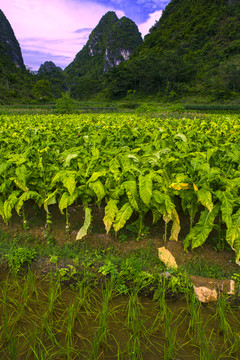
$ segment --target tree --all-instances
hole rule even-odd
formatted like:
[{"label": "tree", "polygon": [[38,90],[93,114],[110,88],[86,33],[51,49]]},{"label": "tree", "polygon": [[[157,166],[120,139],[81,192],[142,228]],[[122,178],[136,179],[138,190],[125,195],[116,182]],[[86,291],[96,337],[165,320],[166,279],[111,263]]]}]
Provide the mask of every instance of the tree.
[{"label": "tree", "polygon": [[32,89],[32,92],[35,98],[40,101],[43,102],[48,102],[52,100],[53,100],[52,87],[51,83],[47,80],[43,79],[42,80],[38,80],[35,84]]}]

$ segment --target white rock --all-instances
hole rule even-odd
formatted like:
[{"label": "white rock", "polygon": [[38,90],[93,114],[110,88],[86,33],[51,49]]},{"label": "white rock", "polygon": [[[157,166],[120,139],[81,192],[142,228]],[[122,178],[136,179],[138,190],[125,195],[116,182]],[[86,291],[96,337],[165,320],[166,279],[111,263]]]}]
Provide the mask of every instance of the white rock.
[{"label": "white rock", "polygon": [[204,303],[212,302],[217,301],[218,295],[216,289],[210,289],[206,287],[202,286],[199,287],[193,286],[195,293],[195,294],[199,301],[203,302]]}]

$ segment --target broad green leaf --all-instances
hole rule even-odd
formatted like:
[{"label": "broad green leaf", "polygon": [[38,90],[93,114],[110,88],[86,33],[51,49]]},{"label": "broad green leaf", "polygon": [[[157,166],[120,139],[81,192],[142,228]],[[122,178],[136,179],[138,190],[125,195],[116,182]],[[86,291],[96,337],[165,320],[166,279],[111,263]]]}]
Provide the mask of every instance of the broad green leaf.
[{"label": "broad green leaf", "polygon": [[232,194],[228,191],[220,191],[220,190],[216,192],[216,195],[221,202],[221,206],[220,207],[222,215],[222,219],[226,224],[228,229],[230,229],[232,225],[232,216],[234,201]]},{"label": "broad green leaf", "polygon": [[67,176],[62,178],[63,185],[66,187],[70,194],[71,196],[76,188],[75,174],[73,173],[72,173]]},{"label": "broad green leaf", "polygon": [[25,185],[24,184],[24,183],[17,179],[14,179],[14,182],[17,186],[19,188],[25,192],[26,192],[30,189]]},{"label": "broad green leaf", "polygon": [[29,190],[26,184],[27,184],[27,181],[28,173],[25,165],[21,165],[20,167],[17,167],[15,172],[16,174],[16,179],[15,177],[11,178],[18,187],[19,188],[25,192]]},{"label": "broad green leaf", "polygon": [[234,244],[234,248],[233,248],[236,253],[236,262],[239,266],[240,264],[240,260],[239,262],[240,258],[240,237],[239,237],[235,240]]},{"label": "broad green leaf", "polygon": [[116,232],[123,228],[126,222],[131,216],[133,212],[133,208],[132,208],[130,203],[128,202],[124,204],[121,209],[117,212],[115,221],[113,225],[114,228]]},{"label": "broad green leaf", "polygon": [[207,239],[214,226],[214,221],[217,215],[219,208],[218,206],[215,206],[211,212],[207,209],[201,212],[200,218],[197,224],[191,229],[189,233],[184,240],[184,248],[187,249],[190,245],[191,244],[192,249],[193,249],[202,245]]},{"label": "broad green leaf", "polygon": [[75,179],[76,173],[75,171],[65,170],[64,171],[60,171],[56,174],[55,175],[52,180],[52,183],[58,182],[62,182],[64,186],[64,188],[65,186],[71,195],[74,191],[76,187],[76,183]]},{"label": "broad green leaf", "polygon": [[64,192],[61,197],[58,205],[59,207],[60,212],[63,214],[63,210],[67,208],[69,206],[73,204],[76,199],[78,195],[78,191],[75,191],[71,196],[68,192]]},{"label": "broad green leaf", "polygon": [[49,213],[48,206],[51,205],[56,204],[56,202],[57,204],[56,195],[58,191],[58,189],[56,189],[53,193],[49,194],[45,200],[44,201],[44,208],[47,213]]},{"label": "broad green leaf", "polygon": [[10,219],[12,215],[12,211],[16,204],[18,200],[18,196],[20,193],[20,191],[13,191],[12,193],[4,203],[3,207],[4,213],[4,221],[6,221],[6,222]]},{"label": "broad green leaf", "polygon": [[162,217],[162,213],[157,209],[152,209],[153,223],[154,224],[156,224]]},{"label": "broad green leaf", "polygon": [[139,192],[141,199],[146,206],[149,206],[152,196],[152,175],[150,174],[146,174],[148,175],[139,175]]},{"label": "broad green leaf", "polygon": [[99,159],[100,155],[100,153],[98,149],[97,148],[93,148],[92,150],[92,154],[94,159]]},{"label": "broad green leaf", "polygon": [[165,196],[167,196],[163,193],[162,193],[158,190],[153,190],[152,195],[153,200],[157,202],[159,204],[163,204],[165,201]]},{"label": "broad green leaf", "polygon": [[128,156],[128,158],[133,160],[134,162],[138,163],[139,161],[139,157],[135,155],[131,154],[126,155]]},{"label": "broad green leaf", "polygon": [[69,167],[70,165],[71,160],[79,156],[77,155],[79,154],[73,153],[75,154],[68,154],[64,162],[63,166],[65,167]]},{"label": "broad green leaf", "polygon": [[98,177],[100,177],[106,174],[106,172],[104,171],[100,171],[98,172],[93,172],[93,173],[88,181],[88,183],[93,182],[94,182],[100,178]]},{"label": "broad green leaf", "polygon": [[208,190],[203,189],[199,189],[196,193],[198,198],[198,201],[211,212],[213,209],[212,195],[210,191]]},{"label": "broad green leaf", "polygon": [[76,237],[76,240],[80,240],[85,236],[87,235],[87,232],[91,224],[92,218],[91,213],[91,209],[87,207],[85,209],[85,218],[83,226],[81,228],[78,233]]},{"label": "broad green leaf", "polygon": [[0,199],[0,215],[4,220],[4,204],[1,198]]},{"label": "broad green leaf", "polygon": [[121,185],[125,188],[128,199],[133,208],[137,211],[139,211],[138,202],[138,196],[137,189],[137,185],[135,180],[128,180],[130,181],[126,181]]},{"label": "broad green leaf", "polygon": [[69,206],[69,204],[70,194],[68,192],[64,192],[61,197],[58,205],[60,211],[63,215],[63,210]]},{"label": "broad green leaf", "polygon": [[219,148],[217,147],[212,147],[214,148],[209,148],[207,151],[207,161],[209,162],[210,159],[213,154],[219,150]]},{"label": "broad green leaf", "polygon": [[6,162],[5,163],[1,163],[0,166],[0,176],[5,173],[10,164]]},{"label": "broad green leaf", "polygon": [[112,225],[114,221],[116,214],[118,211],[117,205],[118,201],[113,199],[110,199],[107,204],[105,208],[105,215],[103,219],[103,220],[107,234],[109,232]]},{"label": "broad green leaf", "polygon": [[183,142],[187,142],[187,139],[185,135],[181,133],[178,133],[173,137],[181,139]]},{"label": "broad green leaf", "polygon": [[28,172],[26,166],[24,165],[19,166],[21,167],[17,167],[15,172],[17,177],[17,180],[21,183],[23,183],[26,188],[26,185],[28,176]]},{"label": "broad green leaf", "polygon": [[235,250],[236,254],[236,259],[238,262],[240,255],[240,209],[238,209],[238,211],[233,215],[232,216],[232,223],[231,227],[227,229],[226,238],[226,240],[231,247]]},{"label": "broad green leaf", "polygon": [[171,200],[171,198],[167,195],[165,193],[165,200],[164,198],[165,202],[166,214],[171,214],[175,207],[175,206]]},{"label": "broad green leaf", "polygon": [[19,197],[17,203],[15,207],[16,211],[18,214],[19,215],[21,209],[25,201],[26,201],[30,199],[36,200],[35,201],[39,204],[37,205],[41,205],[41,199],[42,201],[40,194],[34,191],[26,191]]},{"label": "broad green leaf", "polygon": [[103,185],[101,181],[99,180],[97,180],[97,181],[89,183],[89,188],[93,190],[97,197],[99,202],[104,198],[105,194],[105,190]]}]

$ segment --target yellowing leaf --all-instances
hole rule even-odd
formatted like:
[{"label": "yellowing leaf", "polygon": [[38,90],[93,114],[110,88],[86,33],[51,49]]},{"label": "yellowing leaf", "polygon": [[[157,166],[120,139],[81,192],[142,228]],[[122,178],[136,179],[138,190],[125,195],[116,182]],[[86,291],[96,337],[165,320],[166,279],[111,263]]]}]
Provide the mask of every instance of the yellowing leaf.
[{"label": "yellowing leaf", "polygon": [[179,190],[177,191],[181,190],[185,190],[190,188],[190,184],[188,183],[172,183],[169,187],[174,189],[175,190]]},{"label": "yellowing leaf", "polygon": [[198,187],[193,183],[193,185],[194,191],[198,191]]},{"label": "yellowing leaf", "polygon": [[86,237],[87,233],[89,226],[90,226],[92,217],[91,216],[91,209],[89,208],[85,208],[85,218],[83,226],[81,228],[78,233],[76,237],[76,240],[81,240],[85,235]]},{"label": "yellowing leaf", "polygon": [[169,250],[165,248],[165,246],[158,248],[158,256],[161,261],[166,265],[167,269],[174,269],[178,268],[178,266],[175,259]]},{"label": "yellowing leaf", "polygon": [[181,228],[180,224],[180,220],[177,212],[175,208],[174,208],[171,215],[171,219],[173,222],[172,228],[171,231],[171,235],[169,239],[170,240],[178,241],[178,236]]},{"label": "yellowing leaf", "polygon": [[117,203],[119,201],[112,199],[111,198],[108,202],[108,203],[105,208],[105,215],[103,219],[103,220],[107,234],[109,232],[113,222],[114,222],[115,217],[117,212],[118,212]]}]

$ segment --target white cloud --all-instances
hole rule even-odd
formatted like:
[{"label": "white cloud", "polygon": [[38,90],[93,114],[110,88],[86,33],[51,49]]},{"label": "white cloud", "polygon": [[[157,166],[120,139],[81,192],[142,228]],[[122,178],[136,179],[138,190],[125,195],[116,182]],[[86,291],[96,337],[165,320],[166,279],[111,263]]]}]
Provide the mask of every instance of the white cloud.
[{"label": "white cloud", "polygon": [[159,20],[162,14],[162,10],[158,10],[160,11],[156,11],[153,13],[149,14],[149,17],[147,21],[143,23],[138,25],[140,31],[143,37],[148,33],[150,29],[155,23],[155,22]]},{"label": "white cloud", "polygon": [[[64,65],[68,65],[85,44],[91,31],[90,29],[95,27],[103,15],[110,9],[93,1],[84,1],[78,2],[76,0],[1,0],[1,9],[9,21],[20,44],[24,55],[30,49],[34,55],[34,51],[41,51],[41,53],[46,53],[46,61],[49,54],[65,57],[71,60]],[[39,58],[39,64],[36,66],[36,58],[34,62],[34,70],[37,70],[43,60]],[[123,11],[116,11],[116,14],[120,17],[124,16]],[[85,32],[79,33],[79,29],[87,29]],[[25,65],[32,65],[25,61]]]}]

